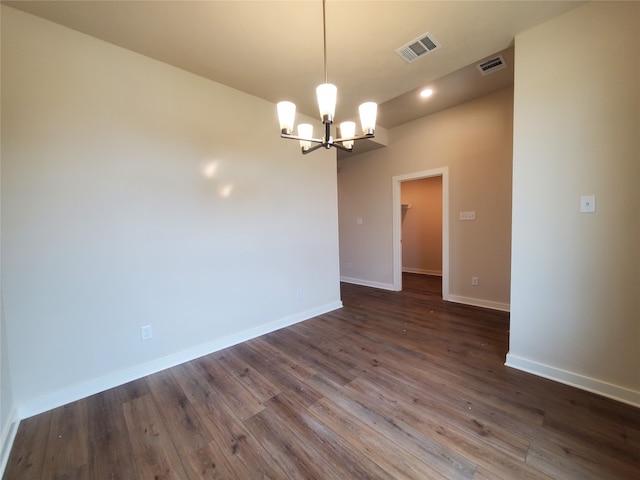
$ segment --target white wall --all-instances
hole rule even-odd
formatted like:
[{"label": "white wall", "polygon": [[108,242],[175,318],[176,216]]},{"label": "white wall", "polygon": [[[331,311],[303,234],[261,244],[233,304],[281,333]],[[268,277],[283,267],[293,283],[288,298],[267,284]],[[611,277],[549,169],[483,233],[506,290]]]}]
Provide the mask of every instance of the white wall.
[{"label": "white wall", "polygon": [[[516,37],[513,204],[512,306],[509,365],[640,405],[640,187],[640,7],[638,3],[591,2]],[[579,213],[580,195],[596,194],[596,213]]]},{"label": "white wall", "polygon": [[[349,281],[393,289],[393,221],[392,178],[444,167],[449,168],[449,218],[450,298],[469,303],[505,309],[509,309],[510,265],[512,128],[513,90],[508,88],[498,92],[416,120],[390,130],[388,147],[339,160],[338,180],[341,275]],[[476,211],[477,220],[461,222],[458,215],[462,211]],[[480,286],[471,286],[471,276],[480,277]],[[356,222],[362,217],[362,225]]]},{"label": "white wall", "polygon": [[[279,327],[340,307],[338,256],[336,166],[335,152],[320,152],[302,159],[296,142],[279,139],[275,105],[180,70],[7,7],[2,7],[2,276],[9,356],[14,396],[23,417]],[[140,326],[152,325],[153,340],[141,342]]]},{"label": "white wall", "polygon": [[0,290],[0,472],[3,472],[10,453],[10,447],[16,434],[19,421],[15,404],[13,400],[13,391],[9,366],[7,340],[5,323],[3,313],[2,315],[1,288]]}]

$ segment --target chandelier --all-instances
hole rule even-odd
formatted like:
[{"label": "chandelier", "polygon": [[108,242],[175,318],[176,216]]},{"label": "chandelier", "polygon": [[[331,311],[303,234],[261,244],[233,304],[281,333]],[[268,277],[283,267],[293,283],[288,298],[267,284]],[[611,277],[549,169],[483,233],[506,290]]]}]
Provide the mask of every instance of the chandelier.
[{"label": "chandelier", "polygon": [[331,134],[331,127],[335,112],[337,93],[337,86],[328,83],[327,68],[326,25],[325,0],[322,1],[323,17],[324,63],[324,83],[318,86],[316,90],[320,116],[323,122],[324,134],[323,138],[313,138],[313,126],[309,124],[299,124],[297,128],[298,135],[293,135],[296,108],[295,104],[289,101],[282,101],[277,104],[277,108],[282,138],[299,140],[302,152],[306,154],[323,147],[329,150],[332,146],[345,151],[353,151],[354,141],[374,137],[375,126],[377,111],[377,104],[373,102],[366,102],[360,105],[359,109],[362,131],[362,135],[356,136],[356,123],[351,121],[341,122],[339,129],[340,138],[334,138]]}]

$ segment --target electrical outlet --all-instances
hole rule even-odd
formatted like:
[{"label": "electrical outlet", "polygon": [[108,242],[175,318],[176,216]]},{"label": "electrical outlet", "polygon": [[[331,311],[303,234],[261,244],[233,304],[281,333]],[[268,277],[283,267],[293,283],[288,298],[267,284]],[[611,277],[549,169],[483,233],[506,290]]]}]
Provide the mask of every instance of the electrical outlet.
[{"label": "electrical outlet", "polygon": [[479,277],[474,276],[473,278],[472,276],[471,282],[472,286],[478,286],[479,284]]},{"label": "electrical outlet", "polygon": [[348,262],[350,263],[347,263],[347,269],[351,270],[352,268],[352,263]]},{"label": "electrical outlet", "polygon": [[299,287],[296,291],[296,298],[298,299],[302,298],[303,294],[303,290],[300,288]]},{"label": "electrical outlet", "polygon": [[144,341],[149,340],[151,339],[153,335],[152,333],[152,329],[150,325],[148,325],[140,327],[141,340]]}]

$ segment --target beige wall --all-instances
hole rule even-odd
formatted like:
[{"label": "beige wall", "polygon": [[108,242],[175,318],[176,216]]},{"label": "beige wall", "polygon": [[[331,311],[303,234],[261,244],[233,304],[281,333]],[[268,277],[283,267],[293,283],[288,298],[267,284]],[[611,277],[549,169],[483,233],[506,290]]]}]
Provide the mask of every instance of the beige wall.
[{"label": "beige wall", "polygon": [[[510,279],[512,124],[513,90],[509,88],[501,91],[397,127],[389,131],[389,146],[339,161],[338,183],[341,274],[344,280],[393,289],[393,242],[392,177],[444,167],[449,168],[449,225],[450,289],[451,299],[471,303],[508,308]],[[464,222],[458,220],[460,211],[476,211],[477,220]],[[480,277],[480,286],[471,286],[471,276]]]},{"label": "beige wall", "polygon": [[[14,396],[23,417],[340,306],[335,152],[321,151],[303,160],[296,142],[279,139],[275,105],[186,72],[7,7],[2,7],[2,282],[9,362]],[[151,324],[154,338],[142,343],[139,327]]]},{"label": "beige wall", "polygon": [[442,275],[442,176],[437,176],[411,181],[401,182],[401,200],[403,205],[408,205],[408,208],[402,208],[402,270],[407,272],[436,275]]},{"label": "beige wall", "polygon": [[[640,3],[591,2],[516,37],[514,152],[513,249],[511,338],[507,364],[640,405],[640,132]],[[596,213],[579,213],[580,195],[596,194]]]}]

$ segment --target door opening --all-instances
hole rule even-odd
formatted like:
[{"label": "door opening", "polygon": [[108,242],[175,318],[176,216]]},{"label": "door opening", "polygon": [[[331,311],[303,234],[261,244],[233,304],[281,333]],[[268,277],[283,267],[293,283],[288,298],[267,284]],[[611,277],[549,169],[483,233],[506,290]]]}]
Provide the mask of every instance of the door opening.
[{"label": "door opening", "polygon": [[[441,168],[424,171],[398,176],[392,177],[393,197],[393,289],[397,291],[402,290],[402,221],[403,211],[401,189],[402,182],[405,182],[433,177],[442,177],[442,295],[443,299],[447,300],[449,296],[449,242],[448,167]],[[403,210],[407,211],[406,205]]]}]

